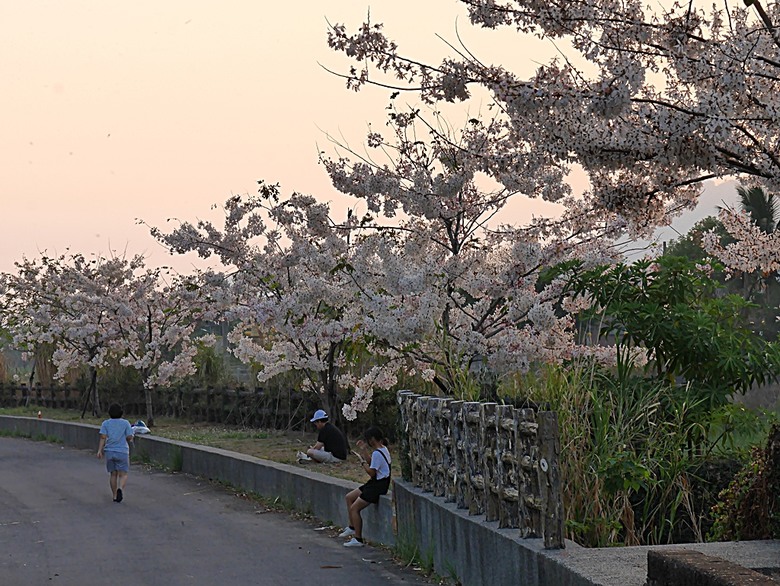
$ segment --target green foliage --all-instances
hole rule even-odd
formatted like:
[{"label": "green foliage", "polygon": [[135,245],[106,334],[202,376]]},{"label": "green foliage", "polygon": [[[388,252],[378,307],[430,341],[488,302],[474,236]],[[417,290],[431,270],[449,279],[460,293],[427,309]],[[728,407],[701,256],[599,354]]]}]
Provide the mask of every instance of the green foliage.
[{"label": "green foliage", "polygon": [[431,365],[435,373],[434,383],[429,383],[424,392],[434,395],[438,395],[443,391],[448,395],[460,400],[469,401],[490,400],[494,399],[496,383],[489,369],[485,367],[481,357],[467,355],[455,349],[445,327],[437,326],[441,356],[444,362]]},{"label": "green foliage", "polygon": [[194,359],[197,381],[200,385],[208,387],[215,387],[227,381],[227,375],[224,354],[219,352],[212,346],[208,346],[198,341],[197,346],[197,353]]},{"label": "green foliage", "polygon": [[[143,379],[140,371],[134,368],[121,365],[117,357],[111,357],[106,361],[106,366],[100,369],[99,373],[99,377],[101,389],[105,389],[109,396],[113,389],[143,389]],[[84,381],[83,386],[88,386],[88,382]]]},{"label": "green foliage", "polygon": [[737,454],[741,459],[746,460],[754,447],[762,442],[769,432],[772,426],[780,424],[780,417],[779,413],[763,410],[753,411],[739,404],[729,403],[712,413],[711,418],[710,435],[714,449],[724,453]]},{"label": "green foliage", "polygon": [[777,201],[772,193],[767,193],[760,187],[753,187],[749,188],[741,185],[737,188],[741,209],[749,215],[753,223],[764,232],[769,234],[775,231],[780,225],[780,211],[778,208]]},{"label": "green foliage", "polygon": [[[567,536],[583,545],[595,547],[622,544],[628,545],[668,543],[686,532],[688,540],[703,538],[706,506],[696,485],[700,480],[697,473],[713,452],[730,453],[722,435],[706,441],[702,450],[691,450],[689,442],[692,436],[704,437],[714,413],[701,408],[701,400],[687,387],[678,388],[664,380],[642,377],[626,362],[613,371],[585,363],[575,363],[562,366],[549,366],[532,374],[516,378],[514,382],[525,396],[539,403],[545,403],[558,414],[561,437],[561,463]],[[734,431],[751,425],[746,414]]]},{"label": "green foliage", "polygon": [[[714,231],[719,235],[721,244],[725,246],[728,242],[733,242],[733,238],[727,232],[720,221],[715,216],[708,216],[698,222],[684,235],[677,239],[671,241],[664,247],[664,256],[683,257],[693,261],[700,262],[708,260],[710,256],[702,247],[702,238],[703,234],[710,231]],[[722,275],[718,280],[722,282]]]},{"label": "green foliage", "polygon": [[446,572],[447,572],[447,576],[448,580],[454,584],[459,584],[461,583],[458,576],[455,566],[450,560],[445,560],[443,564]]},{"label": "green foliage", "polygon": [[720,502],[713,508],[714,524],[708,538],[715,540],[735,540],[780,539],[780,426],[775,425],[771,430],[766,447],[758,447],[753,450],[749,461],[737,475],[726,490],[720,494]]},{"label": "green foliage", "polygon": [[225,427],[216,427],[198,428],[194,427],[187,431],[170,432],[165,436],[173,440],[206,445],[211,445],[212,441],[229,439],[233,440],[256,439],[263,439],[267,438],[269,434],[264,431],[260,431],[253,429],[242,429],[238,430]]},{"label": "green foliage", "polygon": [[140,463],[146,465],[152,465],[151,455],[145,450],[135,450],[131,452],[131,461],[134,463]]},{"label": "green foliage", "polygon": [[30,434],[19,430],[12,430],[0,429],[0,437],[7,437],[26,438],[30,439]]},{"label": "green foliage", "polygon": [[402,532],[397,536],[394,548],[394,552],[397,557],[408,566],[415,564],[419,558],[419,542],[414,534],[407,532]]},{"label": "green foliage", "polygon": [[[741,296],[757,304],[742,311],[743,315],[750,329],[768,340],[776,340],[780,329],[777,309],[780,304],[780,284],[777,279],[777,275],[747,274],[735,271],[728,275],[717,267],[712,276],[724,291]],[[718,234],[721,246],[725,247],[735,241],[717,218],[710,216],[700,221],[686,234],[671,242],[665,247],[664,256],[676,256],[685,257],[694,262],[709,262],[710,256],[701,246],[702,236],[705,232],[714,231]],[[753,222],[763,230],[770,232],[777,229],[778,212],[774,199],[771,203],[759,201],[765,197],[762,191],[758,201],[751,201],[753,196],[747,195],[748,190],[739,188],[742,209],[751,216]],[[745,198],[740,191],[745,191]]]},{"label": "green foliage", "polygon": [[598,339],[614,339],[617,344],[626,348],[643,347],[649,351],[657,379],[672,382],[681,379],[696,401],[703,400],[705,408],[713,408],[724,404],[732,393],[746,391],[755,384],[765,384],[775,377],[780,367],[780,352],[777,345],[767,342],[748,328],[743,312],[752,305],[738,295],[722,295],[718,284],[704,268],[683,257],[664,256],[654,261],[641,261],[628,265],[604,266],[589,270],[575,270],[570,282],[572,293],[592,297],[599,312],[584,316],[599,325]]}]

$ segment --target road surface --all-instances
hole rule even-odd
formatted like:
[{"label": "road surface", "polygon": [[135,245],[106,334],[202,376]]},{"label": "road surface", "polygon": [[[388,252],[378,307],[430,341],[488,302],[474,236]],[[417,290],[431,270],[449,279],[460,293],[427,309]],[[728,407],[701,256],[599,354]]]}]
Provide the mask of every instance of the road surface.
[{"label": "road surface", "polygon": [[416,571],[396,565],[383,550],[370,547],[345,549],[333,530],[320,530],[316,523],[295,519],[284,513],[267,511],[262,505],[201,479],[181,474],[172,474],[139,465],[132,465],[123,503],[113,503],[104,462],[95,458],[94,453],[26,439],[0,437],[0,586],[33,586],[50,584],[72,586],[286,585],[327,586],[423,584],[427,583]]}]

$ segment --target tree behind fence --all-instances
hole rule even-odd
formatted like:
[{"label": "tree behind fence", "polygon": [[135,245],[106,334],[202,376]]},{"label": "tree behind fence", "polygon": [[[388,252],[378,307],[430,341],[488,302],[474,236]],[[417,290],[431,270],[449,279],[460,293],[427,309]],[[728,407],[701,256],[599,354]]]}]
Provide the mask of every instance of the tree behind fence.
[{"label": "tree behind fence", "polygon": [[524,409],[493,403],[466,402],[445,398],[421,396],[409,391],[400,391],[397,396],[399,407],[402,469],[406,480],[474,515],[485,515],[486,521],[497,521],[500,528],[518,528],[522,537],[543,537],[545,548],[564,548],[564,514],[561,490],[557,415],[553,412]]}]

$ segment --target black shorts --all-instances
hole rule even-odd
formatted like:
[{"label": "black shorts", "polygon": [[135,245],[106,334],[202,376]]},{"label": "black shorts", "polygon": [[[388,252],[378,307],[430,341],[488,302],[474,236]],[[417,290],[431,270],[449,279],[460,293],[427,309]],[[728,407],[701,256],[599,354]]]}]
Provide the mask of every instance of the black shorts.
[{"label": "black shorts", "polygon": [[360,497],[367,502],[374,504],[379,503],[379,497],[387,493],[390,485],[390,477],[378,480],[374,479],[370,480],[359,488],[360,492]]}]

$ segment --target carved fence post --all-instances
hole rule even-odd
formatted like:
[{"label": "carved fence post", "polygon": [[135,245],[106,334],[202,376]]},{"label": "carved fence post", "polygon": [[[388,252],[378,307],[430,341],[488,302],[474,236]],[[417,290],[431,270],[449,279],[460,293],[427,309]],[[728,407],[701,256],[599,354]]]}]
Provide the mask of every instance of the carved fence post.
[{"label": "carved fence post", "polygon": [[484,480],[484,497],[485,501],[484,510],[486,521],[496,521],[499,517],[499,490],[497,440],[497,413],[498,405],[494,403],[482,403],[480,411],[480,438],[482,461],[482,472]]},{"label": "carved fence post", "polygon": [[441,417],[442,433],[442,443],[441,466],[444,494],[444,501],[450,503],[455,501],[455,482],[454,475],[458,469],[455,466],[455,438],[453,437],[452,414],[452,399],[442,399]]},{"label": "carved fence post", "polygon": [[400,391],[397,396],[399,407],[399,420],[400,456],[401,469],[404,480],[412,481],[412,462],[411,449],[412,451],[411,437],[415,432],[414,428],[413,413],[415,401],[418,395],[408,390]]},{"label": "carved fence post", "polygon": [[519,500],[519,489],[517,479],[517,464],[515,452],[516,422],[514,415],[514,408],[509,405],[499,405],[497,413],[497,459],[500,501],[499,506],[499,528],[516,528],[520,526]]},{"label": "carved fence post", "polygon": [[459,400],[450,402],[450,428],[452,437],[451,441],[452,445],[452,461],[451,468],[448,475],[451,479],[453,492],[452,496],[457,508],[464,509],[468,507],[466,502],[467,494],[466,454],[465,435],[464,402]]},{"label": "carved fence post", "polygon": [[516,455],[518,478],[518,485],[520,492],[520,531],[522,537],[541,537],[541,504],[538,495],[538,477],[536,473],[537,455],[537,447],[536,443],[538,425],[535,420],[535,412],[531,409],[515,409],[515,416],[517,421],[516,444]]},{"label": "carved fence post", "polygon": [[436,397],[429,400],[429,421],[431,426],[430,443],[429,451],[430,455],[431,487],[434,496],[440,497],[445,495],[446,474],[445,461],[446,430],[447,424],[444,414],[447,401],[448,400]]},{"label": "carved fence post", "polygon": [[414,484],[427,492],[431,492],[430,477],[430,471],[425,460],[426,449],[429,444],[427,435],[429,431],[427,427],[428,411],[428,402],[431,397],[419,396],[415,402],[415,434],[412,438],[412,476],[414,479]]},{"label": "carved fence post", "polygon": [[463,406],[464,430],[464,448],[466,459],[466,467],[465,471],[467,476],[466,497],[466,504],[470,515],[476,515],[484,513],[484,490],[485,486],[483,472],[481,468],[482,461],[480,439],[480,402],[466,402]]},{"label": "carved fence post", "polygon": [[522,537],[543,537],[545,548],[564,548],[564,513],[562,504],[557,417],[554,412],[537,413],[532,409],[516,409],[510,406],[421,396],[409,391],[400,391],[397,395],[401,466],[405,478],[420,488],[468,510],[470,515],[485,514],[487,521],[498,521],[499,528],[518,527]]},{"label": "carved fence post", "polygon": [[418,454],[420,486],[424,492],[433,492],[433,474],[431,468],[430,453],[431,447],[435,433],[431,426],[431,417],[430,412],[433,400],[433,397],[423,396],[417,399],[419,408],[418,417],[418,435],[419,433]]},{"label": "carved fence post", "polygon": [[542,533],[546,549],[564,549],[564,514],[561,487],[559,459],[560,448],[557,416],[555,412],[546,411],[537,413],[538,427],[539,456],[538,473],[540,492],[544,513]]}]

